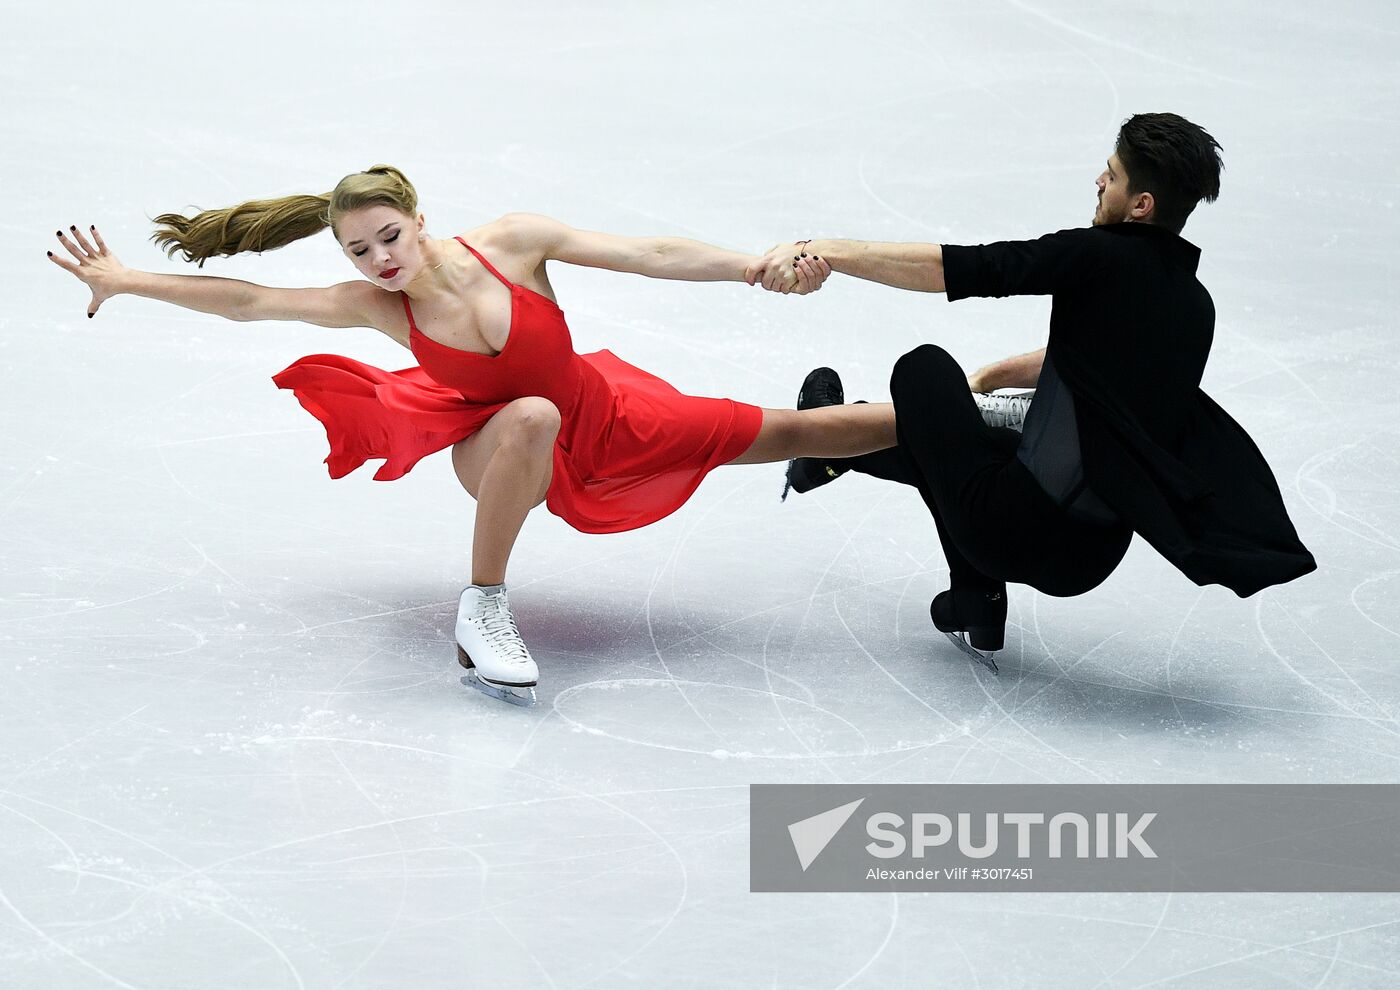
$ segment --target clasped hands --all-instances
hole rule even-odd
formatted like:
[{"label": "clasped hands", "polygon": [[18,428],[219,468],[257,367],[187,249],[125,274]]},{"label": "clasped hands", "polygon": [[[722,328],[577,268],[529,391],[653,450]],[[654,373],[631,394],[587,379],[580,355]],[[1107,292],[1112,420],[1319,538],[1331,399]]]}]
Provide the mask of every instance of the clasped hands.
[{"label": "clasped hands", "polygon": [[746,268],[745,280],[749,285],[760,284],[765,290],[787,294],[806,294],[818,290],[831,272],[830,265],[824,260],[808,251],[808,240],[790,243],[778,244]]}]

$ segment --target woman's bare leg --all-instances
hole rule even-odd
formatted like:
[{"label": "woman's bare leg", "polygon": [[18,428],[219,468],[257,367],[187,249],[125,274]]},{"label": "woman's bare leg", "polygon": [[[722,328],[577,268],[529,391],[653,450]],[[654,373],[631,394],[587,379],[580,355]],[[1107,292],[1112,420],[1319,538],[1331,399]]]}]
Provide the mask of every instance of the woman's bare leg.
[{"label": "woman's bare leg", "polygon": [[477,433],[453,446],[453,465],[462,484],[478,501],[473,538],[471,580],[474,585],[488,586],[504,583],[509,556],[528,512],[545,500],[552,475],[553,446],[560,427],[560,412],[551,402],[541,397],[528,397],[512,401],[493,416]]},{"label": "woman's bare leg", "polygon": [[763,409],[763,423],[757,438],[744,453],[728,463],[745,464],[777,462],[799,457],[848,457],[893,447],[896,443],[894,407],[891,403],[861,403],[800,410]]}]

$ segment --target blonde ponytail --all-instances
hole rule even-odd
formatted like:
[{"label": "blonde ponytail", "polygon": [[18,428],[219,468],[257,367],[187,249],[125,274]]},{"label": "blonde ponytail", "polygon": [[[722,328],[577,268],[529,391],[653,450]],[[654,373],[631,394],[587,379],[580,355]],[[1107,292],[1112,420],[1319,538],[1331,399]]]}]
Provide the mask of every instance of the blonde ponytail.
[{"label": "blonde ponytail", "polygon": [[200,211],[190,218],[174,212],[155,217],[157,229],[150,238],[172,258],[177,251],[201,267],[209,257],[273,250],[317,233],[329,225],[334,233],[338,219],[349,211],[373,204],[388,205],[411,217],[417,215],[417,191],[398,168],[382,164],[345,176],[330,193],[318,195],[305,194],[244,202],[234,207]]}]

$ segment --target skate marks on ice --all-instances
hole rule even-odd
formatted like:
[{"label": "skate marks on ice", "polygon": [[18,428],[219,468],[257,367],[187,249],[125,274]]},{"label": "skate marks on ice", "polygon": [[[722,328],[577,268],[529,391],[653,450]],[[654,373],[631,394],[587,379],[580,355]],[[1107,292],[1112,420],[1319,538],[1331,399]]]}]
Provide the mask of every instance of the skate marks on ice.
[{"label": "skate marks on ice", "polygon": [[[3,801],[12,848],[61,850],[57,862],[40,852],[23,873],[7,873],[24,900],[9,902],[15,917],[32,920],[34,931],[47,930],[75,962],[87,946],[93,969],[125,987],[135,971],[127,954],[154,939],[186,939],[240,948],[240,973],[262,986],[326,986],[364,968],[387,943],[392,952],[375,970],[380,972],[423,938],[439,941],[469,919],[506,924],[540,910],[604,899],[617,922],[630,913],[635,935],[623,948],[588,951],[566,932],[547,942],[525,940],[542,979],[562,969],[577,978],[601,979],[656,943],[688,903],[688,866],[671,824],[657,822],[655,795],[677,792],[679,805],[714,805],[704,788],[598,790],[484,760],[480,753],[316,733],[314,722],[288,735],[263,739],[247,753],[266,771],[249,779],[279,780],[288,801],[262,806],[255,821],[223,823],[234,848],[223,852],[194,836],[171,834],[169,843],[158,843],[94,817],[5,791]],[[294,876],[299,890],[336,890],[336,903],[374,904],[372,924],[347,926],[360,932],[344,941],[347,916],[330,904],[289,915],[268,899],[283,876]],[[42,897],[25,874],[31,871],[71,882],[61,901]],[[734,825],[743,824],[743,786],[711,788],[732,795]],[[659,881],[655,896],[628,896],[639,875]]]},{"label": "skate marks on ice", "polygon": [[[965,730],[923,733],[915,740],[888,740],[872,744],[868,737],[871,726],[861,727],[833,709],[812,702],[760,689],[713,682],[635,677],[590,681],[568,687],[555,698],[553,712],[576,730],[634,745],[712,757],[716,759],[800,761],[895,755],[932,747],[967,734]],[[782,711],[784,732],[775,732],[766,715],[776,708]],[[697,732],[698,726],[684,712],[701,712],[707,732]],[[635,717],[640,708],[653,717],[643,724]]]}]

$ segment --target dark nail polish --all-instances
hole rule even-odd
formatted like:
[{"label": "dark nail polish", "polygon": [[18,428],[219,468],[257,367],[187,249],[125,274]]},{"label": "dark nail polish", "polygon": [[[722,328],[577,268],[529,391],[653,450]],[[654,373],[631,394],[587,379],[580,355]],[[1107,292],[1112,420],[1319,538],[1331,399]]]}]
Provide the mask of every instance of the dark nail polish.
[{"label": "dark nail polish", "polygon": [[814,260],[819,261],[821,260],[819,256],[814,256]]},{"label": "dark nail polish", "polygon": [[70,230],[77,232],[76,231],[76,225],[70,225]]},{"label": "dark nail polish", "polygon": [[91,231],[95,231],[95,225],[90,225],[90,229]]},{"label": "dark nail polish", "polygon": [[61,230],[57,230],[59,231],[56,231],[56,236],[61,237],[62,237],[62,233]]},{"label": "dark nail polish", "polygon": [[96,315],[93,313],[88,313],[87,315],[90,320],[92,318]]},{"label": "dark nail polish", "polygon": [[804,253],[800,256],[803,258],[805,258],[807,257],[806,253]]},{"label": "dark nail polish", "polygon": [[48,251],[46,252],[49,257],[52,257],[53,255],[52,251]]}]

